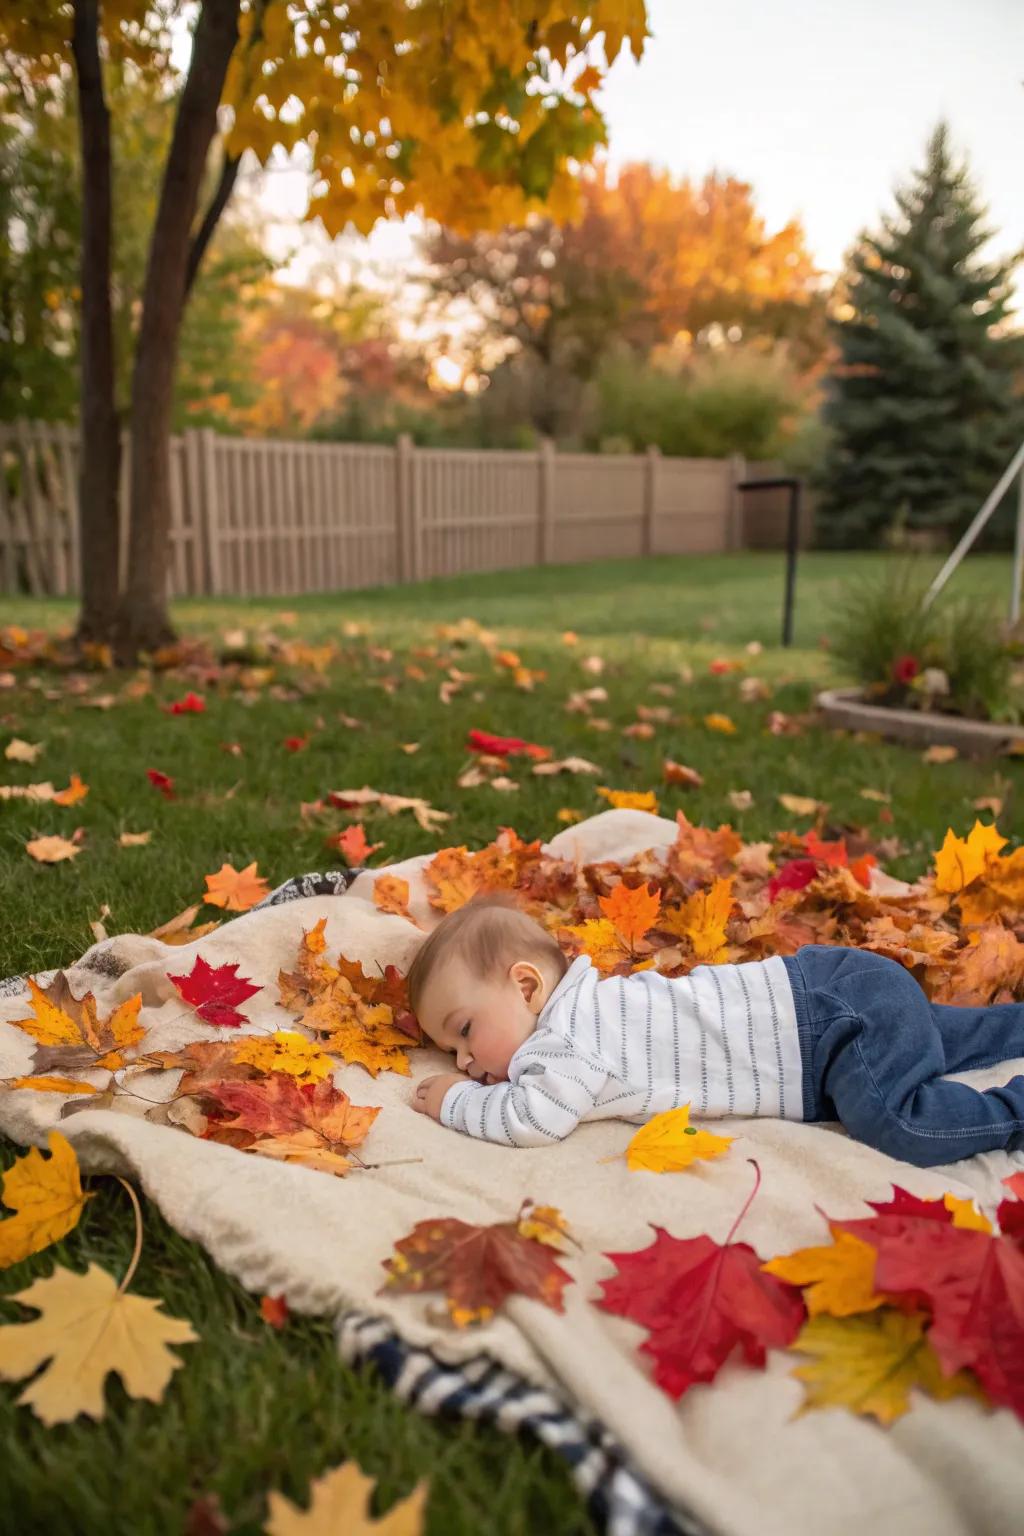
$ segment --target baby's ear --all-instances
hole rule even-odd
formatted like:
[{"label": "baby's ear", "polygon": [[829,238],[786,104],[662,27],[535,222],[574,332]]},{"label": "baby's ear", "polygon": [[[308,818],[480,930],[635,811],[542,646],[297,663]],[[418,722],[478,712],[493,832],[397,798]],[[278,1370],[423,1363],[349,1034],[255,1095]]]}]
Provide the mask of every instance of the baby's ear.
[{"label": "baby's ear", "polygon": [[535,1013],[539,1013],[545,993],[544,979],[537,967],[530,962],[522,961],[513,964],[510,968],[509,976],[520,989],[529,1008]]}]

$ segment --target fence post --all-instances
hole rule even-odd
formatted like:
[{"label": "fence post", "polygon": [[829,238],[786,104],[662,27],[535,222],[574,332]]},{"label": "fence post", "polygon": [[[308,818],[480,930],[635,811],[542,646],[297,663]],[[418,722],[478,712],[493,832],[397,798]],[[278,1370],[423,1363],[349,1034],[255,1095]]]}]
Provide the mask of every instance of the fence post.
[{"label": "fence post", "polygon": [[545,565],[553,562],[554,552],[555,471],[555,446],[551,438],[543,437],[538,448],[538,524],[537,557],[538,564]]},{"label": "fence post", "polygon": [[196,507],[197,523],[201,531],[205,557],[206,590],[213,595],[221,593],[220,561],[220,512],[215,458],[216,450],[216,436],[212,428],[202,428],[196,433],[190,431],[185,434],[187,444],[190,438],[198,437],[198,483],[201,488]]},{"label": "fence post", "polygon": [[414,480],[414,441],[408,433],[398,435],[395,446],[396,498],[396,536],[397,580],[401,584],[415,582],[419,576],[419,523]]},{"label": "fence post", "polygon": [[658,465],[661,455],[658,445],[649,445],[646,450],[642,516],[642,554],[647,557],[654,554],[654,539]]},{"label": "fence post", "polygon": [[733,454],[729,456],[730,476],[730,500],[727,530],[727,549],[734,551],[745,547],[742,493],[738,490],[740,483],[747,478],[747,461],[742,454]]}]

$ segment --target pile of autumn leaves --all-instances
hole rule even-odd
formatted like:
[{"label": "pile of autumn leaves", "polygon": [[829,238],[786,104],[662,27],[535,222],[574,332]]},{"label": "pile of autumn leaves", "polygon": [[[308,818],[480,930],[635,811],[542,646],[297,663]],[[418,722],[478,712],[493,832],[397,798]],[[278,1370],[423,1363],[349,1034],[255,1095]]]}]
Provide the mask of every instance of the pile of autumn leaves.
[{"label": "pile of autumn leaves", "polygon": [[[806,1407],[840,1403],[887,1424],[907,1410],[911,1386],[941,1398],[966,1392],[1024,1414],[1024,1175],[1014,1175],[993,1223],[966,1201],[919,1199],[899,1189],[867,1219],[828,1218],[832,1243],[764,1260],[734,1236],[746,1206],[722,1245],[706,1235],[682,1239],[656,1228],[654,1242],[638,1252],[606,1254],[617,1269],[593,1304],[644,1326],[655,1381],[674,1398],[714,1376],[731,1355],[763,1367],[768,1349],[795,1349],[813,1358],[794,1372],[806,1385]],[[854,944],[890,955],[912,970],[933,998],[964,1003],[1006,1000],[1024,988],[1024,850],[1009,854],[996,828],[977,823],[966,839],[949,832],[932,871],[912,887],[883,875],[868,849],[851,854],[844,839],[782,833],[771,842],[744,844],[730,827],[697,828],[679,812],[674,844],[627,861],[583,865],[551,856],[506,828],[483,850],[444,848],[422,870],[433,908],[453,912],[479,891],[505,888],[573,954],[586,951],[606,976],[655,966],[666,975],[683,975],[694,965],[788,953],[809,942]],[[76,1000],[63,973],[45,990],[30,982],[32,1015],[13,1022],[35,1041],[32,1070],[5,1087],[62,1094],[62,1117],[143,1098],[146,1074],[180,1072],[172,1098],[150,1102],[146,1117],[243,1150],[339,1176],[376,1167],[357,1153],[381,1110],[355,1105],[331,1080],[340,1063],[409,1074],[408,1052],[421,1041],[400,974],[391,966],[375,977],[344,955],[328,960],[322,921],[303,935],[294,970],[278,976],[279,1002],[296,1023],[269,1035],[229,1034],[248,1020],[239,1007],[260,989],[230,965],[210,966],[199,957],[188,974],[167,973],[191,1011],[223,1033],[173,1051],[147,1051],[138,995],[100,1019],[92,994]],[[105,1372],[119,1370],[129,1391],[159,1398],[178,1360],[165,1343],[195,1338],[187,1324],[169,1319],[93,1265],[85,1277],[61,1269],[17,1296],[44,1314],[37,1322],[0,1328],[0,1375],[19,1380],[51,1356],[53,1362],[21,1395],[48,1422],[101,1411]],[[514,1293],[560,1310],[571,1276],[558,1261],[573,1238],[560,1211],[528,1202],[513,1219],[478,1228],[445,1216],[418,1223],[383,1262],[389,1291],[443,1292],[449,1320],[459,1327],[486,1320]],[[33,1149],[4,1176],[4,1202],[16,1213],[0,1223],[0,1264],[9,1265],[60,1238],[76,1224],[85,1199],[71,1145],[53,1131],[49,1161]],[[667,1173],[728,1152],[731,1139],[691,1128],[685,1108],[654,1118],[624,1149],[629,1167]],[[95,1319],[132,1302],[145,1309],[109,1336],[135,1331],[139,1370],[92,1337]],[[373,894],[379,909],[410,917],[408,882],[382,869]]]}]

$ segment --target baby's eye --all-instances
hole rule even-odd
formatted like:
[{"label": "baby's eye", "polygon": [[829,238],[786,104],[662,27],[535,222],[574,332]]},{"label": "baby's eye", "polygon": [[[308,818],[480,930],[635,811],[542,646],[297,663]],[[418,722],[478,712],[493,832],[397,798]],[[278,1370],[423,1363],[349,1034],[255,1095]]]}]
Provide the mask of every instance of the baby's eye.
[{"label": "baby's eye", "polygon": [[471,1021],[467,1021],[462,1027],[460,1031],[460,1037],[465,1038],[468,1036],[471,1025]]}]

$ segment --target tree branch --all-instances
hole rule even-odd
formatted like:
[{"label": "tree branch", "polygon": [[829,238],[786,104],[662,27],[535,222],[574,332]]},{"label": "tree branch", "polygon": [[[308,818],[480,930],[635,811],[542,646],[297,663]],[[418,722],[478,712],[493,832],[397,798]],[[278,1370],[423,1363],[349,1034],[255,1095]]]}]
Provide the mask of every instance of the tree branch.
[{"label": "tree branch", "polygon": [[187,302],[204,255],[221,216],[230,198],[236,179],[241,156],[229,156],[225,153],[217,186],[205,213],[202,223],[191,244],[188,254],[185,281],[185,301]]}]

